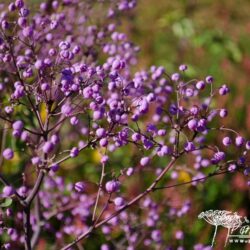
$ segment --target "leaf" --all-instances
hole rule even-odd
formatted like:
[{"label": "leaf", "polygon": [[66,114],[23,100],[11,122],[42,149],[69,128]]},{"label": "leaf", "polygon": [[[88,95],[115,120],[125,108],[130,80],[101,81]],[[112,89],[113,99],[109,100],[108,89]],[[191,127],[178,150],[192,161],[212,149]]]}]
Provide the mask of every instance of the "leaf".
[{"label": "leaf", "polygon": [[43,123],[45,123],[47,116],[46,104],[44,103],[41,104],[40,113],[41,119]]},{"label": "leaf", "polygon": [[13,200],[12,199],[8,197],[9,198],[5,198],[4,201],[3,200],[0,204],[0,208],[1,207],[5,208],[3,207],[9,207],[12,203]]}]

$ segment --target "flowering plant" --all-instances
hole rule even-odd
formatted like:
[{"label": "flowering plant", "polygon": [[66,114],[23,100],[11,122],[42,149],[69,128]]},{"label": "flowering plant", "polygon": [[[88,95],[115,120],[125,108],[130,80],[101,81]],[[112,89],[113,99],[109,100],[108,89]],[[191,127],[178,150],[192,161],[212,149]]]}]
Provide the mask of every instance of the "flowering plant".
[{"label": "flowering plant", "polygon": [[[42,3],[39,10],[33,11],[21,0],[17,0],[8,4],[1,4],[0,27],[0,117],[2,130],[1,167],[10,162],[18,156],[18,173],[22,179],[12,183],[7,176],[0,172],[0,179],[2,183],[1,202],[0,233],[9,235],[3,243],[3,249],[20,249],[24,246],[26,250],[34,249],[40,238],[53,234],[57,249],[70,249],[89,236],[100,227],[104,238],[109,241],[112,230],[118,230],[121,236],[113,244],[118,248],[126,244],[130,250],[136,248],[142,240],[145,246],[161,245],[164,239],[160,228],[161,202],[154,202],[149,195],[154,191],[171,188],[176,185],[159,184],[169,172],[173,180],[179,170],[188,169],[192,175],[192,180],[177,185],[191,183],[195,185],[213,176],[236,171],[249,172],[245,163],[250,144],[234,130],[218,125],[218,119],[222,119],[229,114],[225,108],[215,108],[214,96],[224,96],[230,92],[226,84],[216,89],[212,75],[201,79],[188,79],[185,73],[189,67],[181,64],[177,73],[170,74],[163,66],[153,66],[149,69],[134,72],[139,48],[131,42],[125,34],[118,31],[119,18],[122,14],[134,8],[135,0],[104,1],[82,1],[74,0],[50,1]],[[92,150],[97,149],[101,155],[98,165],[102,167],[96,171],[101,175],[97,183],[86,175],[82,177],[75,183],[68,183],[58,173],[61,167],[73,158],[84,157]],[[126,191],[131,177],[152,169],[151,181],[146,188],[139,189],[132,199]],[[112,163],[117,153],[123,149],[123,157],[127,157],[136,162],[133,167],[113,168]],[[168,215],[170,219],[184,215],[189,209],[190,203],[186,200],[181,209],[172,209]],[[221,145],[214,145],[208,135],[221,133],[225,134]],[[237,157],[232,160],[226,149],[231,145],[237,148]],[[142,214],[129,208],[141,201],[144,209]],[[177,230],[176,239],[183,239],[183,233]],[[109,249],[108,244],[103,244],[102,249]],[[146,224],[147,228],[140,226],[141,221]]]}]

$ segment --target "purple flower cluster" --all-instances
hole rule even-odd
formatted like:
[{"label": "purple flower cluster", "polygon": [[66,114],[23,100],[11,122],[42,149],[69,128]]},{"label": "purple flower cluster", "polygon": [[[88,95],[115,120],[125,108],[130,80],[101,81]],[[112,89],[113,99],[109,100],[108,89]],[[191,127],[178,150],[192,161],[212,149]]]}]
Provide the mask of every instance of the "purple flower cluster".
[{"label": "purple flower cluster", "polygon": [[[152,66],[148,69],[135,72],[133,68],[137,63],[137,55],[139,48],[130,41],[125,34],[119,31],[118,16],[135,7],[136,2],[132,0],[110,1],[106,6],[103,1],[80,1],[76,0],[50,1],[41,3],[39,11],[33,11],[21,0],[17,0],[1,6],[0,23],[0,96],[0,120],[7,124],[8,142],[2,153],[5,162],[14,160],[15,153],[25,168],[20,170],[24,181],[19,187],[9,182],[0,174],[0,179],[3,184],[1,197],[13,199],[19,204],[12,219],[9,210],[5,211],[10,225],[16,225],[14,229],[6,225],[3,231],[9,235],[9,241],[4,245],[4,249],[19,249],[24,244],[26,250],[34,249],[43,232],[55,236],[57,249],[70,249],[80,240],[90,235],[93,230],[101,228],[103,235],[108,237],[116,226],[124,236],[128,249],[135,249],[136,243],[142,237],[133,226],[133,221],[141,219],[134,212],[124,211],[142,199],[146,211],[142,217],[146,219],[147,230],[143,239],[144,246],[159,245],[164,241],[164,236],[160,229],[160,205],[145,196],[158,189],[157,185],[166,173],[172,170],[177,159],[190,159],[193,184],[197,185],[206,179],[203,169],[215,165],[219,168],[217,174],[228,172],[242,171],[247,177],[246,156],[250,148],[250,143],[233,130],[225,127],[216,127],[214,120],[226,117],[229,112],[225,109],[217,109],[210,105],[215,95],[223,96],[229,93],[229,87],[224,84],[218,89],[212,76],[197,80],[186,79],[185,73],[188,69],[187,65],[179,65],[179,71],[170,75],[163,66]],[[87,149],[101,152],[100,164],[102,168],[99,183],[95,183],[85,175],[74,183],[68,183],[70,176],[62,177],[57,174],[62,164],[66,164],[67,160],[86,155]],[[138,173],[153,170],[154,180],[149,187],[131,198],[126,191],[129,187],[127,180]],[[108,168],[115,152],[129,147],[132,149],[130,155],[133,167],[125,167],[118,173]],[[186,201],[180,209],[169,208],[169,219],[183,216],[189,211],[190,203]],[[225,134],[220,145],[215,145],[208,140],[211,133]],[[237,157],[232,159],[226,150],[230,146],[237,146]],[[159,156],[165,166],[155,168]],[[173,181],[179,173],[178,169],[170,175]],[[185,237],[179,231],[176,236],[177,241]],[[103,244],[101,249],[109,249],[108,244]],[[67,243],[72,237],[78,237],[73,242]],[[31,171],[34,179],[27,177]],[[93,24],[94,17],[100,21]],[[90,182],[94,187],[89,188]]]}]

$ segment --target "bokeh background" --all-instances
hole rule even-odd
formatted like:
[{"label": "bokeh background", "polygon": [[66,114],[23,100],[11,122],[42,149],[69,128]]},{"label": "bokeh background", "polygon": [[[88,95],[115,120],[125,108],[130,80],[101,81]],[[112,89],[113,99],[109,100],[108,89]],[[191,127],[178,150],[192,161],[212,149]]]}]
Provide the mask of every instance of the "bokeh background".
[{"label": "bokeh background", "polygon": [[[123,28],[141,48],[140,61],[140,66],[163,65],[171,72],[175,71],[180,64],[185,63],[189,66],[189,76],[203,78],[209,74],[215,76],[217,86],[225,83],[230,86],[231,94],[225,99],[217,100],[218,105],[227,106],[231,117],[226,119],[224,124],[242,133],[246,138],[250,138],[250,45],[250,1],[246,0],[180,0],[176,1],[162,0],[140,0],[134,13],[124,21]],[[180,223],[185,224],[189,231],[187,240],[191,250],[192,242],[208,243],[212,237],[212,227],[204,221],[200,222],[195,218],[199,212],[210,209],[225,209],[231,211],[237,211],[242,215],[250,216],[250,201],[249,190],[242,176],[237,174],[232,178],[228,176],[220,177],[209,180],[201,187],[195,191],[186,186],[179,189],[183,196],[189,196],[192,200],[191,215],[182,218]],[[224,240],[226,232],[219,229],[215,249],[223,249]],[[234,244],[225,249],[243,249],[245,247]],[[250,250],[250,243],[245,248]],[[219,142],[221,138],[213,138]],[[190,177],[183,175],[183,179]]]},{"label": "bokeh background", "polygon": [[[250,138],[250,19],[250,0],[180,0],[176,1],[168,0],[138,0],[138,7],[126,16],[122,17],[120,29],[126,33],[141,49],[139,56],[139,64],[135,67],[142,68],[152,65],[164,65],[169,73],[175,72],[180,64],[185,63],[189,66],[188,76],[202,79],[208,75],[213,75],[216,80],[215,84],[219,86],[224,83],[230,86],[231,94],[227,97],[217,101],[219,106],[228,106],[230,116],[223,121],[225,126],[229,126],[240,132],[246,138]],[[250,209],[249,189],[246,185],[246,178],[241,174],[214,177],[196,187],[189,185],[163,191],[163,196],[171,201],[172,207],[176,202],[176,208],[186,200],[191,201],[191,209],[185,216],[172,222],[169,226],[170,231],[180,227],[185,233],[184,246],[191,250],[193,245],[198,242],[210,245],[214,228],[204,221],[198,220],[197,216],[200,212],[211,209],[216,209],[234,211],[250,219]],[[66,163],[59,174],[67,176],[71,180],[78,180],[78,176],[87,176],[94,182],[98,181],[99,173],[96,168],[100,155],[97,151],[92,151],[88,154]],[[130,179],[127,189],[131,196],[138,191],[138,186],[147,185],[148,180],[139,176]],[[124,167],[133,162],[133,158],[120,157],[125,153],[117,151],[114,156],[114,167],[118,173],[120,168]],[[219,250],[223,248],[226,231],[222,228],[218,231],[215,249]],[[87,241],[86,249],[98,249],[100,237],[96,235],[93,240]],[[14,182],[19,168],[12,168],[5,164],[3,172],[12,175]],[[178,178],[178,182],[187,181],[192,178],[188,172],[182,171]],[[250,249],[250,243],[244,246],[235,244],[224,249]],[[38,249],[46,249],[47,243],[53,243],[49,241],[40,242]],[[40,1],[29,0],[36,8]],[[212,138],[220,143],[221,138]],[[19,162],[18,156],[14,161]],[[130,151],[129,156],[133,157]]]}]

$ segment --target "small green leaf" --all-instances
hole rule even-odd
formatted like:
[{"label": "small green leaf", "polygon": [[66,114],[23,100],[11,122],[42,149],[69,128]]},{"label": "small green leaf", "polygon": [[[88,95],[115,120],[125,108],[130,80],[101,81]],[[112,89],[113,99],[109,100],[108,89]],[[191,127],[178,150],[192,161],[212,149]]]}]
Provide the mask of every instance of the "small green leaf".
[{"label": "small green leaf", "polygon": [[0,207],[4,207],[2,208],[6,207],[9,207],[12,203],[13,200],[12,199],[8,197],[9,198],[5,198],[2,202],[1,200]]}]

